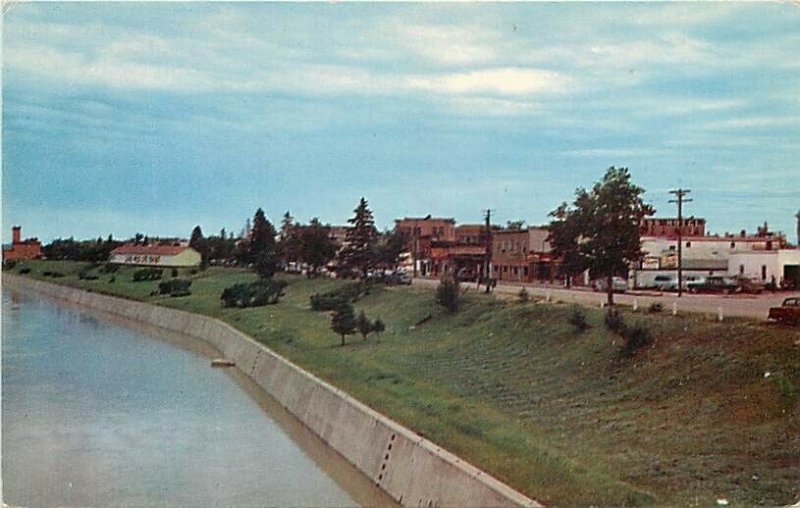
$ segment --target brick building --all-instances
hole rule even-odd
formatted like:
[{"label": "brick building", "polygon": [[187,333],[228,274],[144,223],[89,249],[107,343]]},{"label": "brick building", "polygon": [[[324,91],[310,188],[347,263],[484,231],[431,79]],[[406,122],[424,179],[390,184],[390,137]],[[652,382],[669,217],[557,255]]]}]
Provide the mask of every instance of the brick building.
[{"label": "brick building", "polygon": [[14,226],[12,229],[12,244],[3,246],[3,261],[17,260],[36,259],[41,257],[41,244],[38,239],[34,238],[23,240],[21,238],[21,226]]},{"label": "brick building", "polygon": [[529,229],[496,231],[492,234],[492,277],[500,281],[528,282],[553,280],[557,273],[557,263],[552,257],[550,244],[547,240],[549,232],[545,227],[533,227]]}]

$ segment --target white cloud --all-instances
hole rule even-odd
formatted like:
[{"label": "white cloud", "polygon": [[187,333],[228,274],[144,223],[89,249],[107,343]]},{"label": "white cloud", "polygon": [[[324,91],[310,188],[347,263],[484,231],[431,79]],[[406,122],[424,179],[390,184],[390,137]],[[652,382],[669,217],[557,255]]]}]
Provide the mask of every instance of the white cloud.
[{"label": "white cloud", "polygon": [[443,93],[470,94],[527,95],[532,94],[562,92],[570,84],[570,79],[558,73],[544,70],[529,68],[496,68],[462,73],[412,77],[407,80],[409,88]]}]

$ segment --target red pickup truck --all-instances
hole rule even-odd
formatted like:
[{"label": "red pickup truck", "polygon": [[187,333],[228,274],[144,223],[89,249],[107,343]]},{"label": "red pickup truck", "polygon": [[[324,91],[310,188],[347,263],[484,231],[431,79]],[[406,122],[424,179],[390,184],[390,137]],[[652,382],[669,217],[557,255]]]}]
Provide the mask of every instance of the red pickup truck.
[{"label": "red pickup truck", "polygon": [[769,309],[768,319],[773,319],[777,321],[793,324],[800,324],[800,297],[793,297],[785,299],[780,307],[773,307]]}]

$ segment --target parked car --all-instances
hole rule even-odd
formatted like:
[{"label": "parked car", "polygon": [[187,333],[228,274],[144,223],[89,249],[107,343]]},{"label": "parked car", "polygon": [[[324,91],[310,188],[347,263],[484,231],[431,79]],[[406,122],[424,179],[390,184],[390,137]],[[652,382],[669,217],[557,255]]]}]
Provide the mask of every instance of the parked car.
[{"label": "parked car", "polygon": [[391,284],[408,285],[412,285],[412,278],[405,272],[401,271],[397,271],[390,274],[385,277],[385,282]]},{"label": "parked car", "polygon": [[678,287],[678,281],[676,275],[668,275],[664,274],[662,275],[657,275],[654,279],[653,287],[660,290],[665,291],[677,291]]},{"label": "parked car", "polygon": [[738,277],[734,279],[738,282],[740,288],[740,292],[752,294],[760,294],[764,291],[765,287],[764,283],[755,279],[744,277]]},{"label": "parked car", "polygon": [[741,290],[741,287],[737,280],[733,278],[724,276],[709,276],[703,282],[689,283],[688,286],[688,291],[695,293],[725,293],[725,294],[737,292]]},{"label": "parked car", "polygon": [[[615,276],[612,279],[612,292],[623,293],[628,289],[628,285],[626,279],[621,277]],[[599,278],[594,281],[593,286],[595,291],[603,292],[607,292],[608,288],[608,283],[607,278]]]},{"label": "parked car", "polygon": [[800,324],[800,298],[796,297],[786,298],[780,307],[773,307],[769,309],[768,319],[791,324]]},{"label": "parked car", "polygon": [[693,275],[690,275],[682,277],[682,281],[681,285],[684,290],[688,290],[690,284],[700,284],[705,283],[706,277],[702,276]]}]

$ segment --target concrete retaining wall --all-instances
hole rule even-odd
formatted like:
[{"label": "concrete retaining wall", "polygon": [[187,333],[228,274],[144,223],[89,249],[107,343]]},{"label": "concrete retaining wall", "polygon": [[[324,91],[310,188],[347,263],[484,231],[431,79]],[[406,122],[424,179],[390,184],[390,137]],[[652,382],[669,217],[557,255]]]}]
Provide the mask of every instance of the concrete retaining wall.
[{"label": "concrete retaining wall", "polygon": [[238,367],[330,446],[336,450],[390,496],[404,506],[424,507],[509,506],[540,506],[539,504],[406,428],[380,414],[278,355],[227,324],[209,317],[56,285],[21,277],[3,274],[3,282],[7,287],[32,291],[202,339],[219,349],[225,357],[235,360]]}]

